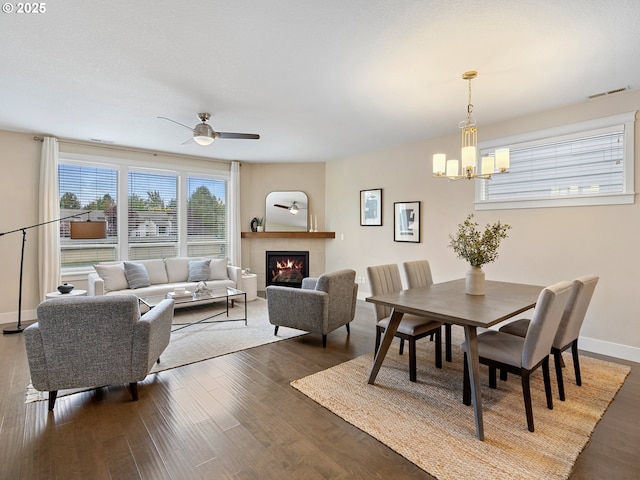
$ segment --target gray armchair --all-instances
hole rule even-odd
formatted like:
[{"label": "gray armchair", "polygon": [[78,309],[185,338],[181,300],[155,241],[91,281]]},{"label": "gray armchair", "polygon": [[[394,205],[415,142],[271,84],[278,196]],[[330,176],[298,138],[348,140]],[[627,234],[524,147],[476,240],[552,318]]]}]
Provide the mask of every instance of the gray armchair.
[{"label": "gray armchair", "polygon": [[349,323],[354,319],[358,286],[355,282],[355,270],[346,269],[330,273],[324,274],[317,278],[304,278],[300,289],[277,286],[267,286],[266,291],[270,324],[276,325],[274,333],[276,336],[280,325],[322,335],[323,348],[326,347],[326,338],[328,333],[345,325],[349,334]]},{"label": "gray armchair", "polygon": [[141,317],[137,297],[132,295],[117,295],[102,297],[75,297],[46,300],[37,307],[37,322],[25,329],[24,334],[32,383],[35,389],[49,392],[49,411],[53,410],[58,390],[71,388],[96,387],[117,383],[129,383],[133,400],[137,400],[137,382],[143,380],[169,343],[174,309],[174,300],[165,300]]}]

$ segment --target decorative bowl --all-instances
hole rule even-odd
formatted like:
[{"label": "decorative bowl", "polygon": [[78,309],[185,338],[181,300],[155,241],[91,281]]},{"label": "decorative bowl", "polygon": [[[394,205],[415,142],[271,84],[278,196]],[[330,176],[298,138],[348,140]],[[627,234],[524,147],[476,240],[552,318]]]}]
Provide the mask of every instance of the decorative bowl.
[{"label": "decorative bowl", "polygon": [[66,282],[58,286],[58,291],[62,294],[67,294],[71,292],[73,290],[74,286],[73,284],[67,283]]}]

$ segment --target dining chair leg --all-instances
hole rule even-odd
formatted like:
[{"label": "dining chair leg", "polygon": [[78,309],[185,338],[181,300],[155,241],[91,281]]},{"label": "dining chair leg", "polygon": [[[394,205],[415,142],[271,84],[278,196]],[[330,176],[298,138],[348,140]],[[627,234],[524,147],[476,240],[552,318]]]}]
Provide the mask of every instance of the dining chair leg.
[{"label": "dining chair leg", "polygon": [[436,368],[442,368],[442,335],[441,328],[438,328],[435,333],[435,351],[436,357],[435,361],[436,365]]},{"label": "dining chair leg", "polygon": [[417,375],[416,371],[417,367],[416,354],[416,342],[415,337],[411,337],[408,341],[409,345],[409,357],[410,379],[411,382],[417,382]]},{"label": "dining chair leg", "polygon": [[400,340],[399,353],[401,356],[404,352],[404,339],[402,338]]},{"label": "dining chair leg", "polygon": [[467,362],[467,355],[464,351],[463,358],[463,404],[468,406],[471,405],[470,377]]},{"label": "dining chair leg", "polygon": [[533,419],[532,406],[530,386],[530,372],[523,369],[521,376],[523,395],[528,429],[530,432],[534,432],[534,423]]},{"label": "dining chair leg", "polygon": [[445,324],[445,347],[446,361],[451,363],[452,359],[452,346],[451,342],[452,328],[451,324]]},{"label": "dining chair leg", "polygon": [[565,401],[565,395],[563,378],[562,369],[562,352],[558,349],[552,349],[554,357],[554,364],[556,372],[556,376],[559,394],[559,398],[561,401]]},{"label": "dining chair leg", "polygon": [[572,346],[571,346],[576,380],[576,385],[581,386],[582,385],[579,361],[578,350],[578,341],[577,339],[572,342]]},{"label": "dining chair leg", "polygon": [[548,409],[553,409],[553,401],[552,396],[550,376],[549,361],[549,356],[546,356],[542,363],[543,376],[545,389],[545,393],[547,401],[547,405]]},{"label": "dining chair leg", "polygon": [[508,372],[504,369],[501,369],[500,372],[500,380],[503,381],[507,381],[508,376]]},{"label": "dining chair leg", "polygon": [[494,366],[490,366],[489,369],[489,384],[490,388],[494,389],[497,387],[496,376],[496,372],[497,368]]},{"label": "dining chair leg", "polygon": [[380,327],[376,326],[376,331],[375,348],[374,352],[377,353],[378,350],[380,345],[381,340],[382,330]]}]

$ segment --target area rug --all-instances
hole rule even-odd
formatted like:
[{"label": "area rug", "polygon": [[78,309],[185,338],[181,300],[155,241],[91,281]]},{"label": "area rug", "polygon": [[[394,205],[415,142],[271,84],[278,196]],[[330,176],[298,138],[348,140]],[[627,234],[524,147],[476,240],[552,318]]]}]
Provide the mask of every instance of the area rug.
[{"label": "area rug", "polygon": [[[487,368],[481,365],[485,441],[476,440],[473,408],[462,405],[462,354],[454,347],[453,363],[443,362],[443,369],[435,369],[433,342],[419,341],[417,383],[409,382],[408,354],[398,355],[397,344],[393,343],[373,386],[367,383],[374,356],[369,354],[293,382],[292,386],[343,419],[372,436],[438,479],[567,479],[575,461],[588,442],[591,434],[630,371],[629,367],[580,356],[583,386],[576,387],[570,355],[565,355],[566,368],[564,372],[566,401],[559,401],[553,368],[551,373],[554,396],[554,410],[547,410],[541,371],[532,376],[532,397],[535,432],[531,433],[527,429],[520,378],[510,375],[507,382],[498,380],[498,389],[489,389]],[[456,332],[457,341],[462,342],[461,332]]]},{"label": "area rug", "polygon": [[[261,297],[247,304],[247,326],[241,321],[196,324],[173,332],[168,346],[161,356],[160,363],[154,366],[151,373],[159,372],[265,344],[271,343],[306,334],[307,332],[280,326],[277,337],[274,333],[274,327],[268,322],[267,301]],[[204,307],[176,310],[174,324],[188,323],[197,321],[220,311],[220,307]],[[27,388],[26,403],[47,400],[48,392],[38,392],[30,384]],[[235,307],[229,310],[229,318],[242,318],[244,314],[244,304],[238,301]],[[73,394],[87,389],[60,390],[58,397]],[[214,318],[213,320],[226,319],[225,315]]]}]

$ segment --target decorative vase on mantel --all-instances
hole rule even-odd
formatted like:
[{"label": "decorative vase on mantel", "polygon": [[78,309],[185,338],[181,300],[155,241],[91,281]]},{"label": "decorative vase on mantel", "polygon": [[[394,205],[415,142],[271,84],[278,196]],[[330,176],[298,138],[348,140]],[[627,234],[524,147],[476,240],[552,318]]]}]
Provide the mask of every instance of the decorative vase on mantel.
[{"label": "decorative vase on mantel", "polygon": [[471,266],[466,274],[465,290],[466,294],[473,295],[485,295],[485,274],[481,266]]}]

